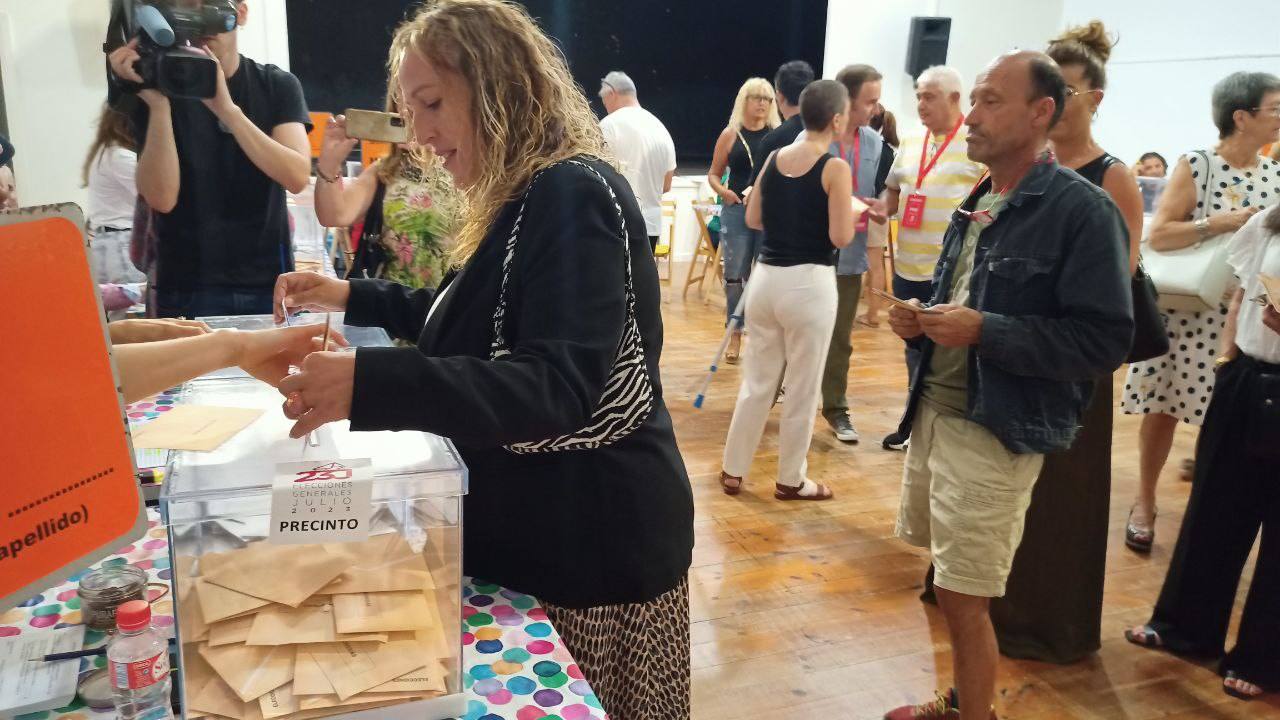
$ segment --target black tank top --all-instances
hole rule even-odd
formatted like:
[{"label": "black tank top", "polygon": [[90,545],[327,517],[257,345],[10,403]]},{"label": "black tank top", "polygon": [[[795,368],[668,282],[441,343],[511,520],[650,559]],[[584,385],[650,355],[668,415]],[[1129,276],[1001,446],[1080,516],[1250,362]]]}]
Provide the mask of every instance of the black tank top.
[{"label": "black tank top", "polygon": [[[754,131],[743,128],[739,130],[741,137],[736,136],[728,157],[728,166],[730,173],[728,188],[741,197],[754,175],[754,165],[766,161],[761,155],[761,142],[770,129],[766,126]],[[744,147],[743,138],[747,143]]]},{"label": "black tank top", "polygon": [[1118,158],[1108,153],[1105,153],[1075,170],[1082,177],[1101,189],[1107,171],[1115,164],[1121,162]]},{"label": "black tank top", "polygon": [[827,153],[816,160],[811,170],[797,178],[784,176],[776,167],[776,157],[765,167],[760,179],[765,192],[762,211],[765,236],[758,261],[768,265],[786,267],[804,264],[835,265],[837,250],[830,241],[828,196],[821,183],[823,168],[833,156]]}]

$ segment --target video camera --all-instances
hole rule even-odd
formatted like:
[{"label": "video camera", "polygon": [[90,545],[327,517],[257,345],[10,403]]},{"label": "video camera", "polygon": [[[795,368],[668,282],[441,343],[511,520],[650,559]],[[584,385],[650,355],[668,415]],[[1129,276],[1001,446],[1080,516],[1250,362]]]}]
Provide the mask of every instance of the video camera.
[{"label": "video camera", "polygon": [[217,70],[215,61],[191,43],[202,38],[231,31],[236,28],[237,12],[235,0],[112,0],[112,11],[104,50],[108,53],[135,38],[139,39],[138,50],[141,57],[134,67],[143,80],[141,85],[121,80],[108,70],[113,82],[124,90],[157,89],[169,97],[202,99],[214,97],[217,87]]}]

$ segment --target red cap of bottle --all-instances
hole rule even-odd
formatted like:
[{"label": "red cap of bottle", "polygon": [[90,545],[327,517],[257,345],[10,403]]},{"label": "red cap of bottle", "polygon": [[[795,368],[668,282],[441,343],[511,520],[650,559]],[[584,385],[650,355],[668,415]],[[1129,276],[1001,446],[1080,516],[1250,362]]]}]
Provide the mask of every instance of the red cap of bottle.
[{"label": "red cap of bottle", "polygon": [[151,608],[148,602],[140,600],[131,600],[120,605],[116,612],[117,627],[123,631],[134,631],[142,629],[149,625],[151,618]]}]

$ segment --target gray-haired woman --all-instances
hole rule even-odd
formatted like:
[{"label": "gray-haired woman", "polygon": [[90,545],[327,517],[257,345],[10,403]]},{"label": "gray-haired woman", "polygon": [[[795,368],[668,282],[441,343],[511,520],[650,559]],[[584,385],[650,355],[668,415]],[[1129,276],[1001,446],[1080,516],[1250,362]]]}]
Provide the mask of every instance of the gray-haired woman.
[{"label": "gray-haired woman", "polygon": [[[1240,229],[1255,213],[1276,202],[1280,189],[1280,163],[1260,156],[1259,148],[1280,138],[1280,78],[1267,73],[1236,72],[1216,84],[1212,97],[1213,118],[1221,140],[1212,150],[1189,152],[1177,162],[1153,219],[1149,240],[1153,250],[1164,251],[1190,247],[1208,238]],[[1168,355],[1130,365],[1121,407],[1128,414],[1144,414],[1139,436],[1140,460],[1140,489],[1126,528],[1126,545],[1139,552],[1149,552],[1154,539],[1155,487],[1172,445],[1174,432],[1179,421],[1196,426],[1202,425],[1214,385],[1213,367],[1228,310],[1227,304],[1204,312],[1169,311],[1166,324],[1172,348]]]}]

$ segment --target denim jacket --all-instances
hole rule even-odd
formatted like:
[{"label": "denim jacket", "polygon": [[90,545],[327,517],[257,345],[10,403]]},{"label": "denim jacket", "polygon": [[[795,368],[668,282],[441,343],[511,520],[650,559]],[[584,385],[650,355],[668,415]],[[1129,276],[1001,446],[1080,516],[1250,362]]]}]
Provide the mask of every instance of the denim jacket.
[{"label": "denim jacket", "polygon": [[[1128,230],[1108,194],[1050,158],[1029,170],[994,221],[978,237],[968,305],[984,314],[979,343],[969,348],[967,418],[989,430],[1015,453],[1043,453],[1070,448],[1079,429],[1080,417],[1092,394],[1094,381],[1108,376],[1123,363],[1132,341],[1134,323],[1128,265]],[[958,210],[945,234],[941,258],[935,270],[933,304],[947,303],[956,266],[970,220]],[[922,336],[913,340],[923,351],[899,431],[909,435],[935,344]],[[988,177],[960,208],[971,212],[981,194],[991,191]]]}]

